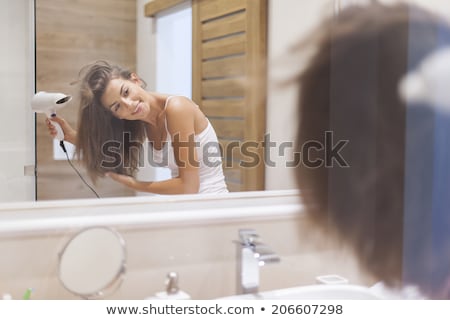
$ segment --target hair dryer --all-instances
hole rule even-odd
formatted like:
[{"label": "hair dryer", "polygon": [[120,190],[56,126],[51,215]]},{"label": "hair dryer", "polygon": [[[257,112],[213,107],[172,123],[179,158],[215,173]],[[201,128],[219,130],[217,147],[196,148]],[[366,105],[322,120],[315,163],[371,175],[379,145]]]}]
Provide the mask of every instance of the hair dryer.
[{"label": "hair dryer", "polygon": [[[53,93],[41,91],[36,93],[31,100],[31,106],[33,111],[37,113],[45,113],[48,118],[51,118],[52,115],[56,115],[56,110],[65,106],[72,98],[70,95],[66,95],[62,93]],[[51,121],[55,128],[57,132],[55,138],[61,141],[64,140],[64,134],[62,129],[58,123]]]}]

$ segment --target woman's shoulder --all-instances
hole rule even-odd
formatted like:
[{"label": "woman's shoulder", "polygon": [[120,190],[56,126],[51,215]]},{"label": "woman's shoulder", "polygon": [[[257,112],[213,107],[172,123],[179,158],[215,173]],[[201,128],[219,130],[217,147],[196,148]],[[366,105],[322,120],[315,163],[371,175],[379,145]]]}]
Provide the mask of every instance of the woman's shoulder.
[{"label": "woman's shoulder", "polygon": [[202,112],[197,104],[187,97],[181,96],[172,96],[166,104],[166,118],[168,131],[171,133],[180,130],[180,128],[184,128],[184,130],[193,131],[197,134],[204,130],[208,124],[207,120],[205,116]]},{"label": "woman's shoulder", "polygon": [[187,97],[183,96],[168,96],[167,100],[166,101],[165,109],[168,116],[176,114],[182,114],[187,115],[191,113],[194,113],[198,107],[192,100]]},{"label": "woman's shoulder", "polygon": [[181,106],[188,106],[193,105],[191,106],[196,106],[196,104],[189,98],[185,96],[177,95],[168,95],[166,99],[166,108],[169,107],[176,107],[174,108]]}]

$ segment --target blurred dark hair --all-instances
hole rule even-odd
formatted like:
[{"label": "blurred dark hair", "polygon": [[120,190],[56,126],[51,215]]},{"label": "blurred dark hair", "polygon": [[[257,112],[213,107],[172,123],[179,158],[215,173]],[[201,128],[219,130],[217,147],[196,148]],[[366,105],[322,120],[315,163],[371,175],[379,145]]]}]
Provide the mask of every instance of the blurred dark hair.
[{"label": "blurred dark hair", "polygon": [[[323,22],[310,38],[295,47],[295,53],[300,53],[311,47],[315,52],[306,67],[296,80],[299,86],[299,123],[296,147],[298,153],[308,141],[315,141],[325,145],[325,132],[332,132],[333,145],[340,141],[347,141],[340,154],[350,166],[344,167],[335,162],[331,166],[309,167],[303,163],[297,170],[297,179],[302,199],[313,222],[353,248],[363,267],[373,276],[392,286],[400,286],[410,282],[419,285],[424,293],[434,295],[422,280],[405,275],[403,266],[405,169],[406,106],[400,99],[397,91],[399,80],[426,55],[436,48],[437,29],[444,24],[438,17],[418,7],[406,4],[399,4],[387,6],[374,2],[366,6],[351,6]],[[303,156],[326,162],[330,149],[324,148]],[[417,264],[431,272],[428,253],[419,251]],[[423,127],[431,127],[427,117],[423,119]],[[450,32],[445,24],[446,32]]]}]

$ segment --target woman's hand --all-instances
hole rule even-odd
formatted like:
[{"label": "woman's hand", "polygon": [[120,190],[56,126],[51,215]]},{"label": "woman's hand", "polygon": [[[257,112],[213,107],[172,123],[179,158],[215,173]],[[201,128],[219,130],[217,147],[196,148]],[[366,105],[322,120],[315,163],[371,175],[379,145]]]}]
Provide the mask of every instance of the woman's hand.
[{"label": "woman's hand", "polygon": [[64,133],[64,140],[75,145],[76,145],[77,136],[77,132],[70,126],[66,120],[57,116],[55,116],[50,119],[48,117],[46,120],[47,127],[50,135],[51,135],[54,139],[57,133],[55,126],[50,121],[54,121],[60,125]]},{"label": "woman's hand", "polygon": [[196,193],[199,191],[197,190],[186,189],[186,184],[179,178],[174,178],[162,181],[140,181],[131,176],[120,174],[113,172],[108,172],[104,175],[136,191],[145,192],[156,194],[173,194],[192,193]]},{"label": "woman's hand", "polygon": [[125,185],[126,186],[134,189],[134,188],[137,183],[136,179],[133,177],[126,175],[116,173],[112,172],[108,172],[104,175],[107,177],[109,177],[116,181]]},{"label": "woman's hand", "polygon": [[137,191],[139,191],[150,192],[150,191],[146,189],[153,183],[151,182],[144,182],[136,180],[134,177],[113,172],[107,172],[104,176],[109,177],[118,182],[128,187]]}]

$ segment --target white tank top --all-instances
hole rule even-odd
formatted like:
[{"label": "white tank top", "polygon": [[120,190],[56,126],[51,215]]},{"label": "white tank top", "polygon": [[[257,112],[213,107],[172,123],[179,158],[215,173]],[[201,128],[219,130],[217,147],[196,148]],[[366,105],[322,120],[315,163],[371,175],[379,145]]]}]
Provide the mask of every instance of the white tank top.
[{"label": "white tank top", "polygon": [[[196,148],[199,165],[199,180],[200,182],[199,193],[224,193],[228,192],[222,168],[222,161],[218,139],[214,129],[207,118],[207,127],[201,132],[193,137],[196,144]],[[175,160],[173,147],[171,141],[171,136],[167,128],[167,118],[166,120],[165,127],[167,135],[166,142],[161,150],[157,150],[152,147],[152,154],[154,166],[166,167],[170,169],[172,178],[178,177],[179,173],[179,169]],[[165,109],[169,101],[174,96],[170,96],[166,100]]]}]

